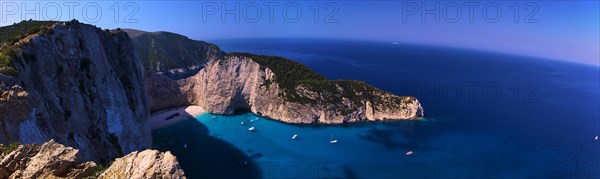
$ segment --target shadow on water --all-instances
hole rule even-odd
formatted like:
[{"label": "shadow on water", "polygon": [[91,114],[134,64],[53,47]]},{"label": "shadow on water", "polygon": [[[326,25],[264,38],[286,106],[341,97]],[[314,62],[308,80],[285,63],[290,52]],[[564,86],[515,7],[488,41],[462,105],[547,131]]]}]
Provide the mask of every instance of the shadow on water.
[{"label": "shadow on water", "polygon": [[197,178],[262,178],[258,166],[252,160],[241,151],[229,143],[220,139],[210,136],[208,128],[198,120],[191,119],[183,121],[173,125],[151,131],[155,148],[161,151],[169,151],[176,156],[187,177],[192,179]]}]

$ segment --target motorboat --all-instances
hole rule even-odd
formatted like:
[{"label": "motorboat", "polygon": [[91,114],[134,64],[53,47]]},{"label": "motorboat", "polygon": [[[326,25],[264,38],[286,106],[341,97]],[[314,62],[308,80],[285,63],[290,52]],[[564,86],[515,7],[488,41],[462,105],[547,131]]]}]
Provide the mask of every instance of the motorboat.
[{"label": "motorboat", "polygon": [[334,140],[333,138],[333,134],[332,133],[330,140],[330,144],[334,144],[338,142],[338,140]]}]

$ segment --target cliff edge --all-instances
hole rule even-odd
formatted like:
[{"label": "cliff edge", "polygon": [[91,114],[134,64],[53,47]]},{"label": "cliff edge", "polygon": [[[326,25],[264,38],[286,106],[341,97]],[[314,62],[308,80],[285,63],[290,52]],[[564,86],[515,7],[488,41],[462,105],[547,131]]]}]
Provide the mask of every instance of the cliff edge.
[{"label": "cliff edge", "polygon": [[5,43],[0,54],[1,68],[0,77],[0,143],[10,143],[17,140],[23,143],[41,143],[53,139],[60,143],[83,150],[82,159],[105,163],[116,157],[138,150],[145,149],[151,146],[150,126],[147,122],[149,115],[144,84],[143,69],[131,40],[125,32],[102,30],[93,26],[72,21],[66,22],[50,23],[41,27],[37,26],[30,29],[28,35],[20,35],[12,41]]},{"label": "cliff edge", "polygon": [[[306,67],[296,62],[278,57],[235,53],[210,63],[197,74],[189,78],[175,81],[166,78],[154,77],[148,79],[160,79],[161,87],[155,88],[149,87],[150,106],[154,111],[163,108],[165,103],[177,106],[192,104],[201,106],[209,112],[217,114],[232,114],[238,110],[247,110],[262,116],[289,123],[320,124],[336,124],[348,122],[417,119],[423,116],[423,109],[416,98],[408,96],[397,96],[391,93],[383,91],[360,81],[344,80],[329,80],[315,73]],[[151,91],[164,91],[158,94]],[[165,93],[169,95],[169,98],[164,97]],[[147,82],[146,84],[158,82]]]}]

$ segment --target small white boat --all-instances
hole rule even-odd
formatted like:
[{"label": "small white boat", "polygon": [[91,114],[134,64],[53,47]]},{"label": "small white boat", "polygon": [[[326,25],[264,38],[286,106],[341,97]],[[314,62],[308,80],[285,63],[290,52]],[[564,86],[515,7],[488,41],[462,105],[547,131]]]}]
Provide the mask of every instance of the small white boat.
[{"label": "small white boat", "polygon": [[254,131],[255,129],[255,127],[251,127],[247,129],[250,131]]},{"label": "small white boat", "polygon": [[241,125],[245,125],[245,124],[242,120],[240,123]]},{"label": "small white boat", "polygon": [[394,45],[398,45],[400,43],[396,42],[391,43]]},{"label": "small white boat", "polygon": [[210,117],[212,118],[210,119],[216,119],[218,117],[214,115]]},{"label": "small white boat", "polygon": [[595,140],[598,140],[599,136],[597,136],[596,135]]},{"label": "small white boat", "polygon": [[330,140],[330,144],[334,144],[338,142],[338,141],[333,139],[333,135],[332,133]]},{"label": "small white boat", "polygon": [[407,156],[413,155],[413,151],[409,151],[405,153]]},{"label": "small white boat", "polygon": [[292,140],[295,140],[298,136],[299,135],[295,134],[292,136]]},{"label": "small white boat", "polygon": [[187,148],[187,144],[184,144],[184,148]]}]

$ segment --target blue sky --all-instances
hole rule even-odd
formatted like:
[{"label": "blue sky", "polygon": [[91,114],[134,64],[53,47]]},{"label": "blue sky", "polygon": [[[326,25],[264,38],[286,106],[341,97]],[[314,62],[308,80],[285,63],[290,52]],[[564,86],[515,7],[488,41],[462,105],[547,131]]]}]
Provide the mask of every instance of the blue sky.
[{"label": "blue sky", "polygon": [[65,20],[76,18],[85,23],[94,24],[103,28],[132,28],[149,31],[169,31],[179,33],[198,40],[273,37],[316,38],[336,38],[436,45],[485,50],[572,61],[596,65],[600,65],[600,1],[479,1],[355,1],[196,1],[192,0],[176,1],[153,0],[149,1],[31,1],[4,1],[0,2],[0,25],[6,25],[26,19],[54,19]]}]

